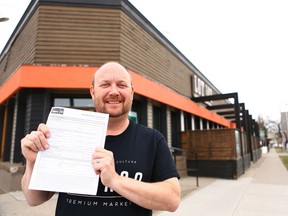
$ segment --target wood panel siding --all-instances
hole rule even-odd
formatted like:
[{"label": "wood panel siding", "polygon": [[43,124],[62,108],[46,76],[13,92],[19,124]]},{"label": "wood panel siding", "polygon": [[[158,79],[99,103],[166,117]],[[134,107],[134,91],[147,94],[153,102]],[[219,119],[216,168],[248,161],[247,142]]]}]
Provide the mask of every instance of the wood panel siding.
[{"label": "wood panel siding", "polygon": [[121,24],[121,62],[132,70],[140,73],[156,81],[165,85],[186,96],[191,97],[191,89],[190,76],[194,73],[163,45],[147,32],[126,14],[122,11]]},{"label": "wood panel siding", "polygon": [[25,125],[24,134],[28,133],[33,130],[37,130],[38,125],[42,122],[46,122],[49,112],[50,108],[51,107],[47,106],[47,102],[49,99],[46,94],[47,94],[47,90],[43,89],[36,88],[32,90],[30,90],[30,92],[27,97],[26,108],[25,121]]},{"label": "wood panel siding", "polygon": [[107,61],[119,61],[120,51],[120,9],[115,9],[91,7],[77,7],[53,5],[39,5],[39,27],[36,48],[35,62],[45,64],[71,64],[75,65],[79,64],[100,65]]},{"label": "wood panel siding", "polygon": [[235,134],[236,129],[214,129],[210,130],[204,130],[186,131],[181,133],[181,147],[188,151],[197,152],[199,160],[235,160],[241,158],[240,144],[236,144],[238,143],[236,139]]},{"label": "wood panel siding", "polygon": [[183,63],[160,43],[133,20],[124,12],[119,9],[100,8],[92,7],[91,8],[48,5],[39,5],[39,27],[36,48],[35,63],[50,64],[81,64],[98,65],[111,60],[119,61],[127,67],[171,88],[176,91],[188,97],[191,97],[190,77],[192,73]]},{"label": "wood panel siding", "polygon": [[[41,2],[34,12],[28,23],[16,39],[10,50],[2,60],[0,64],[0,85],[22,64],[62,65],[83,65],[98,66],[108,61],[118,61],[130,69],[148,78],[164,85],[185,96],[190,98],[192,95],[190,77],[194,72],[190,66],[180,58],[180,54],[168,47],[159,39],[163,35],[156,35],[148,31],[129,11],[119,7],[105,7],[81,5],[47,4]],[[9,72],[4,75],[4,71]]]},{"label": "wood panel siding", "polygon": [[35,12],[28,22],[23,28],[22,32],[20,33],[15,41],[12,45],[9,51],[5,54],[1,60],[0,65],[0,86],[5,82],[18,67],[24,64],[34,64],[35,44],[37,31],[38,13],[39,12]]}]

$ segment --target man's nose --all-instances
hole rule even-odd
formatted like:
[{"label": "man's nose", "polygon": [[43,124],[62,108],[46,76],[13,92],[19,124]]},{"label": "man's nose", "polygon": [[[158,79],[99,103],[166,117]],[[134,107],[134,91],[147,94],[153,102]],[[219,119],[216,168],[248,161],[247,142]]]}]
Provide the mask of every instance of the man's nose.
[{"label": "man's nose", "polygon": [[111,84],[111,88],[109,93],[115,95],[115,94],[118,95],[119,93],[119,91],[117,85],[113,84],[112,86]]}]

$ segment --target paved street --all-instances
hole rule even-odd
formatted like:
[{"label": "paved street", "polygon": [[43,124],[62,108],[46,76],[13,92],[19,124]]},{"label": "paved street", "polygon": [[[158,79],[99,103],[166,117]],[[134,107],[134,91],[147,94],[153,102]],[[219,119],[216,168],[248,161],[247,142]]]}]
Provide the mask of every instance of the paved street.
[{"label": "paved street", "polygon": [[[196,179],[193,177],[186,177],[181,179],[182,198],[181,203],[177,211],[173,213],[157,211],[153,213],[156,216],[166,216],[170,215],[179,216],[189,216],[193,215],[210,216],[253,216],[257,215],[266,216],[288,216],[288,207],[287,203],[288,197],[288,172],[282,163],[274,148],[268,153],[263,153],[263,156],[254,164],[237,180],[231,180],[200,177],[199,181],[200,187],[196,188]],[[26,202],[24,197],[21,191],[18,191],[0,195],[0,216],[50,216],[54,215],[57,196],[54,196],[49,202],[37,207],[29,207]]]}]

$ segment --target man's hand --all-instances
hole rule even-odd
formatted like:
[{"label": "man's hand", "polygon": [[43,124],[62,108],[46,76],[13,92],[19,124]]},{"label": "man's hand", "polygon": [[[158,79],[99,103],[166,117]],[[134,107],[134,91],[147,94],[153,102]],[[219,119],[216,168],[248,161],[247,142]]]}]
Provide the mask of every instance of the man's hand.
[{"label": "man's hand", "polygon": [[100,175],[101,183],[102,181],[103,185],[109,187],[118,175],[115,170],[115,164],[113,154],[111,151],[106,150],[102,148],[97,148],[94,152],[92,156],[92,164],[93,168],[95,171],[95,173]]},{"label": "man's hand", "polygon": [[37,152],[45,150],[49,148],[49,145],[47,139],[48,138],[50,137],[50,133],[48,128],[45,124],[41,123],[42,124],[39,124],[37,131],[33,131],[29,134],[26,135],[21,141],[21,145],[22,153],[26,159],[28,161],[33,164],[35,163]]},{"label": "man's hand", "polygon": [[42,151],[48,149],[49,145],[47,139],[48,138],[50,137],[50,133],[48,128],[45,124],[41,123],[43,124],[39,124],[37,131],[33,131],[29,134],[26,135],[21,141],[21,145],[22,153],[26,159],[27,161],[25,172],[22,178],[21,184],[22,186],[22,190],[24,194],[29,205],[34,206],[39,205],[45,202],[51,198],[53,196],[54,192],[43,191],[37,190],[29,190],[28,187],[31,177],[33,169],[37,154],[38,151]]}]

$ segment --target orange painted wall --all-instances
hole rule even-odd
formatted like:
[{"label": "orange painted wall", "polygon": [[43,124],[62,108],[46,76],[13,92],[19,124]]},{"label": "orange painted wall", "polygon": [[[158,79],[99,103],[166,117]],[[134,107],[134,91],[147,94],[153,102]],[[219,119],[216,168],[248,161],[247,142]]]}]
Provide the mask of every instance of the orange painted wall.
[{"label": "orange painted wall", "polygon": [[[23,88],[48,88],[71,89],[87,89],[90,87],[93,75],[98,68],[99,67],[61,66],[44,66],[24,65],[17,70],[4,85],[0,87],[0,104],[1,104],[20,89]],[[133,71],[129,71],[132,77],[135,93],[152,99],[168,105],[201,117],[208,120],[212,121],[227,127],[232,127],[231,122],[223,117],[216,114],[199,105],[188,98],[178,94],[175,92],[134,72]]]}]

